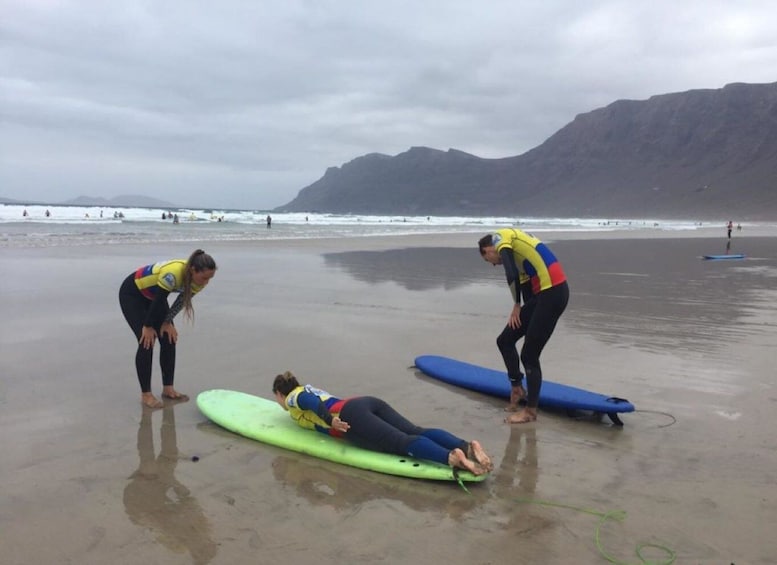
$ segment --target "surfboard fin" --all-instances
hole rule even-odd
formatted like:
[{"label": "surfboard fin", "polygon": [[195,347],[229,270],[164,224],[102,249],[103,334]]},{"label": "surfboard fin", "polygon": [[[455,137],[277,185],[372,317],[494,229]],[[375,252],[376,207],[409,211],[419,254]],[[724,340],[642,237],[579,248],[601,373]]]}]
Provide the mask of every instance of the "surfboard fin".
[{"label": "surfboard fin", "polygon": [[623,427],[622,426],[624,425],[621,419],[619,418],[618,413],[612,412],[608,413],[607,414],[607,415],[613,423],[614,425]]}]

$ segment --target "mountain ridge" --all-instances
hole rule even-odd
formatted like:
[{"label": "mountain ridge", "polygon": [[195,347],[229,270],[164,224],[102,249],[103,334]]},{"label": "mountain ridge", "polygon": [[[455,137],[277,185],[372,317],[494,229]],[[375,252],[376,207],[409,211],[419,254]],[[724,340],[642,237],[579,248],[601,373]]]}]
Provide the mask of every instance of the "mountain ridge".
[{"label": "mountain ridge", "polygon": [[274,211],[438,215],[504,215],[606,217],[726,217],[732,214],[745,219],[777,218],[777,83],[761,84],[731,83],[720,89],[702,89],[655,95],[645,100],[620,100],[578,116],[538,146],[518,156],[487,160],[455,149],[445,151],[417,146],[395,156],[369,153],[337,167],[330,167],[319,180],[300,190],[296,198]]}]

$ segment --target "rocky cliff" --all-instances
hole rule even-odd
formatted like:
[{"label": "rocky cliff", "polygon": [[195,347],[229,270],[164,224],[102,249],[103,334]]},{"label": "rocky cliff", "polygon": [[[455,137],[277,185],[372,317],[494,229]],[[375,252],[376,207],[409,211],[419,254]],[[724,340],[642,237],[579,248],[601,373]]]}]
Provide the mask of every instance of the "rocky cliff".
[{"label": "rocky cliff", "polygon": [[777,83],[767,84],[730,84],[723,88],[658,95],[643,101],[622,100],[581,115],[537,147],[521,155],[499,159],[484,159],[452,149],[447,151],[416,147],[395,156],[368,154],[339,167],[329,168],[321,179],[301,190],[295,199],[277,210],[420,215],[436,214],[619,217],[731,217],[755,219],[777,219]]}]

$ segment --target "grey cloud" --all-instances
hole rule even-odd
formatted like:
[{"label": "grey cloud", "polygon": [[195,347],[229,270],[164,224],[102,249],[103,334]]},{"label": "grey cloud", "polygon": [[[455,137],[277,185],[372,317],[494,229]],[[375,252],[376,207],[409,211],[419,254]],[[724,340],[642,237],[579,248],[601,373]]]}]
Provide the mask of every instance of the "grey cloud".
[{"label": "grey cloud", "polygon": [[[718,4],[656,0],[647,5],[616,1],[496,1],[481,3],[460,1],[396,2],[316,1],[195,3],[183,0],[166,2],[5,0],[0,57],[0,182],[6,197],[28,192],[43,200],[76,197],[85,186],[95,195],[112,196],[129,176],[137,192],[206,206],[269,207],[288,202],[300,188],[318,179],[326,169],[370,152],[395,154],[415,145],[458,149],[486,157],[514,156],[534,147],[578,115],[621,98],[643,99],[655,94],[694,88],[718,88],[729,82],[771,82],[777,62],[776,15],[770,2]],[[61,153],[55,160],[47,153],[58,146]]]}]

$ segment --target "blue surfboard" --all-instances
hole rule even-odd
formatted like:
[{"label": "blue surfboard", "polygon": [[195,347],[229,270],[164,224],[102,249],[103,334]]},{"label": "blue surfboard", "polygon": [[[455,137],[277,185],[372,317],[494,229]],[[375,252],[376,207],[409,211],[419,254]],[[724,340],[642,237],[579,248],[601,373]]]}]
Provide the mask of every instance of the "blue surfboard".
[{"label": "blue surfboard", "polygon": [[[494,370],[442,356],[430,355],[423,355],[415,358],[415,366],[429,376],[450,384],[494,396],[509,399],[511,387],[506,372]],[[600,414],[606,414],[617,425],[622,425],[617,413],[633,412],[635,408],[633,404],[624,399],[588,391],[583,389],[553,382],[543,379],[539,402],[540,407],[570,410],[585,410]]]},{"label": "blue surfboard", "polygon": [[709,260],[724,260],[739,259],[743,259],[747,256],[743,254],[730,254],[728,255],[704,255],[702,259]]}]

